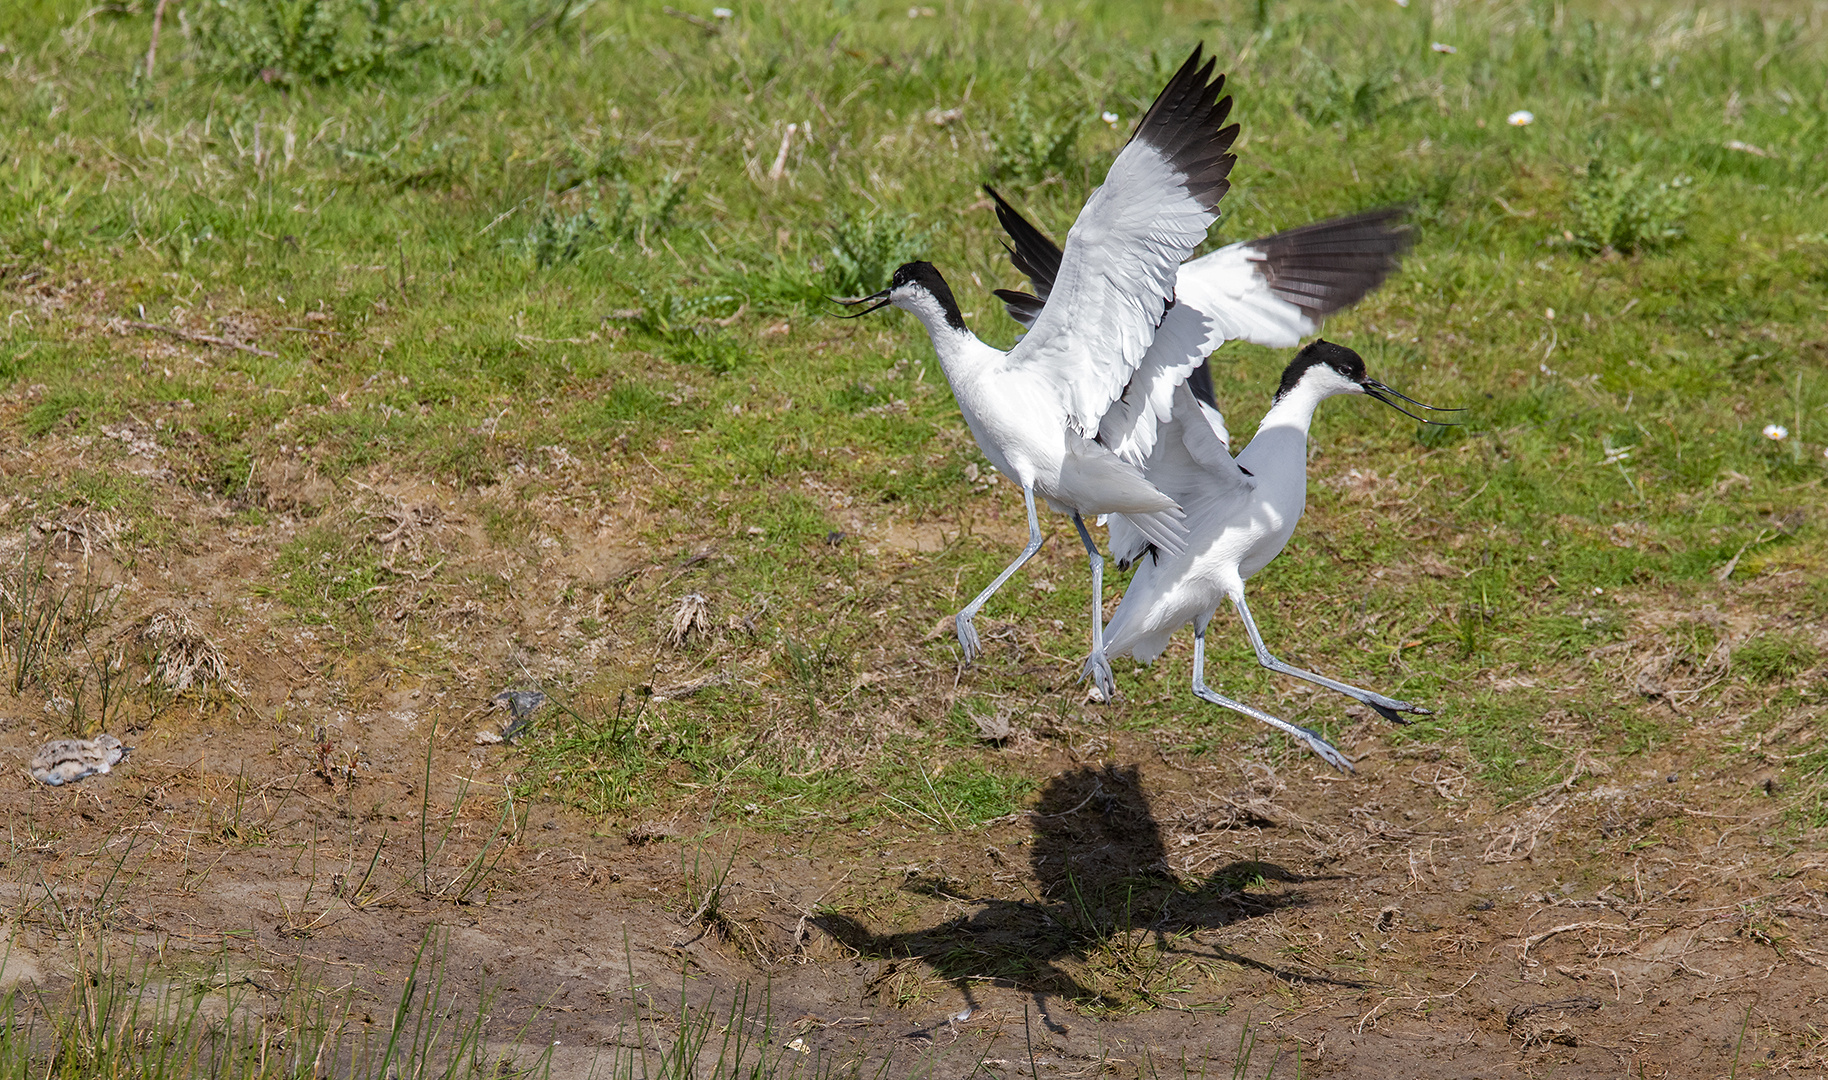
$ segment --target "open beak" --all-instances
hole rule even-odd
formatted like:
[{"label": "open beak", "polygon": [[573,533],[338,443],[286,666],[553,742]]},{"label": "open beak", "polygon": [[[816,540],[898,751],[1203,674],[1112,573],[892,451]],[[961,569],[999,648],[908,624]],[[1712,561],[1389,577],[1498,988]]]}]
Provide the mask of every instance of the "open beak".
[{"label": "open beak", "polygon": [[837,317],[851,319],[861,317],[890,304],[890,289],[885,289],[875,294],[860,298],[853,299],[831,298],[836,302],[851,308],[857,308],[867,303],[872,306]]},{"label": "open beak", "polygon": [[1396,399],[1412,404],[1422,409],[1435,412],[1465,411],[1459,408],[1444,409],[1423,403],[1396,391],[1376,380],[1366,379],[1362,384],[1365,393],[1373,398],[1422,423],[1444,426],[1455,426],[1454,422],[1432,419],[1419,416],[1398,404]]}]

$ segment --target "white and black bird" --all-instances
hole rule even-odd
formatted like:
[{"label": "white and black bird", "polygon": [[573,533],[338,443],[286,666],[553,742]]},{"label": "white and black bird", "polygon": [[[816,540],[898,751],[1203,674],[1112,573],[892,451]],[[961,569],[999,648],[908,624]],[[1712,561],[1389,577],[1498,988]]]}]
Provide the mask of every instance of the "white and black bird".
[{"label": "white and black bird", "polygon": [[[1224,247],[1179,267],[1174,300],[1128,387],[1102,418],[1098,441],[1151,478],[1163,425],[1170,423],[1178,388],[1196,374],[1210,395],[1205,359],[1230,339],[1271,347],[1291,347],[1319,329],[1322,319],[1361,300],[1393,274],[1412,242],[1402,208],[1390,207],[1324,221]],[[1011,243],[1005,245],[1016,268],[1028,277],[1036,293],[995,290],[1013,318],[1030,327],[1051,300],[1063,252],[992,189],[987,187]],[[1111,519],[1110,548],[1123,567],[1151,540],[1121,513]],[[1086,672],[1109,698],[1115,684],[1105,658],[1095,648]],[[1227,451],[1230,439],[1216,406],[1205,417]]]},{"label": "white and black bird", "polygon": [[[1235,459],[1230,455],[1207,369],[1203,364],[1174,392],[1170,416],[1161,426],[1147,472],[1153,482],[1183,505],[1189,536],[1183,551],[1151,550],[1147,537],[1113,528],[1112,555],[1139,567],[1105,630],[1106,653],[1152,663],[1176,630],[1191,622],[1195,633],[1192,690],[1200,699],[1240,712],[1303,739],[1318,754],[1341,771],[1352,771],[1349,761],[1318,734],[1210,690],[1204,682],[1205,631],[1221,601],[1232,602],[1261,666],[1331,689],[1363,703],[1392,721],[1406,722],[1403,713],[1428,714],[1425,708],[1322,676],[1283,662],[1269,651],[1246,602],[1244,583],[1281,553],[1305,509],[1308,433],[1316,408],[1326,398],[1341,394],[1365,394],[1425,423],[1442,423],[1409,413],[1398,401],[1433,410],[1367,376],[1362,357],[1349,348],[1319,339],[1302,349],[1286,368],[1272,405],[1251,441]],[[1105,662],[1095,655],[1086,662],[1089,673]]]},{"label": "white and black bird", "polygon": [[[1226,342],[1244,342],[1288,350],[1319,329],[1323,319],[1358,302],[1396,272],[1415,237],[1401,222],[1409,211],[1399,206],[1384,207],[1234,243],[1181,265],[1174,282],[1174,301],[1122,396],[1105,412],[1099,440],[1131,464],[1144,464],[1155,443],[1155,431],[1167,416],[1175,389]],[[984,187],[996,203],[996,217],[1009,236],[1009,259],[1036,290],[995,289],[1012,319],[1029,328],[1045,307],[1060,269],[1061,250],[989,185]]]},{"label": "white and black bird", "polygon": [[950,290],[935,267],[920,261],[899,267],[888,289],[849,304],[870,304],[858,316],[890,304],[910,312],[924,324],[968,426],[985,456],[1024,492],[1030,539],[1022,554],[956,615],[956,633],[967,661],[981,651],[973,619],[984,603],[1037,551],[1043,539],[1034,507],[1037,493],[1057,510],[1071,515],[1092,563],[1094,652],[1101,654],[1102,559],[1085,526],[1084,516],[1120,513],[1160,551],[1180,551],[1185,533],[1178,504],[1146,479],[1141,469],[1100,440],[1107,412],[1122,399],[1175,297],[1177,273],[1183,260],[1203,242],[1229,184],[1237,125],[1224,126],[1232,99],[1220,96],[1225,80],[1197,47],[1154,102],[1073,225],[1052,278],[1051,294],[1021,341],[1006,353],[985,344],[968,330]]}]

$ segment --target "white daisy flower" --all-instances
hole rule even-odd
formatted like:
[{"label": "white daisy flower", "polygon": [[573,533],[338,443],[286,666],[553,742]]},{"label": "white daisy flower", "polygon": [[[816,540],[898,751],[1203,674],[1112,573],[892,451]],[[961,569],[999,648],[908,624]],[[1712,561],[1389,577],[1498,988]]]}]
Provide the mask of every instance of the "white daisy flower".
[{"label": "white daisy flower", "polygon": [[1762,434],[1767,438],[1773,441],[1781,441],[1787,438],[1789,433],[1785,426],[1777,424],[1766,424],[1762,430]]},{"label": "white daisy flower", "polygon": [[1457,53],[1457,48],[1449,44],[1438,42],[1434,42],[1430,44],[1433,52],[1445,54],[1453,54]]},{"label": "white daisy flower", "polygon": [[1536,117],[1530,110],[1518,110],[1511,113],[1507,118],[1507,123],[1515,127],[1523,127],[1534,123]]},{"label": "white daisy flower", "polygon": [[1110,111],[1105,111],[1101,113],[1101,119],[1108,125],[1115,126],[1118,122],[1120,118],[1118,113]]}]

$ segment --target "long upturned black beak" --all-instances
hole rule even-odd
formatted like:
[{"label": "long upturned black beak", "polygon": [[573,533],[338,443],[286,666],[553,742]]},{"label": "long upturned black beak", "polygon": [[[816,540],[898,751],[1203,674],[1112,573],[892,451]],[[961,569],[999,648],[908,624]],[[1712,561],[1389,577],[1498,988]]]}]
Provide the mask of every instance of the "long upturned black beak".
[{"label": "long upturned black beak", "polygon": [[885,289],[877,293],[861,298],[853,299],[831,298],[836,302],[855,309],[865,304],[871,304],[871,306],[849,314],[838,315],[837,317],[851,319],[861,317],[890,304],[890,289]]},{"label": "long upturned black beak", "polygon": [[1376,380],[1367,378],[1361,383],[1366,394],[1422,423],[1443,426],[1457,426],[1455,422],[1427,418],[1419,416],[1400,405],[1394,399],[1399,399],[1423,409],[1435,412],[1464,411],[1460,408],[1442,408],[1426,404],[1401,393]]}]

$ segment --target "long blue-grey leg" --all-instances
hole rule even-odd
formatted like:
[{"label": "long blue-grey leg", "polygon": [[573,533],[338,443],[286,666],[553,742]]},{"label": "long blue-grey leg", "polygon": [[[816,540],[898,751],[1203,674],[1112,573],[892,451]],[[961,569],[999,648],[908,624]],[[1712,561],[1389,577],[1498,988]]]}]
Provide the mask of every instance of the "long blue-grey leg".
[{"label": "long blue-grey leg", "polygon": [[981,652],[980,641],[972,621],[986,601],[1002,587],[1010,577],[1038,551],[1043,540],[1038,521],[1032,486],[1025,486],[1023,490],[1028,519],[1030,538],[1022,553],[964,608],[955,617],[956,632],[966,662],[972,662]]},{"label": "long blue-grey leg", "polygon": [[1206,626],[1211,615],[1196,623],[1192,684],[1192,690],[1196,697],[1213,704],[1235,711],[1272,726],[1303,741],[1319,756],[1340,771],[1350,773],[1355,771],[1348,759],[1316,732],[1285,721],[1253,707],[1217,694],[1206,686],[1204,680]]},{"label": "long blue-grey leg", "polygon": [[1115,695],[1114,677],[1104,651],[1104,631],[1102,617],[1102,584],[1104,558],[1097,548],[1080,514],[1075,511],[1073,521],[1090,559],[1092,578],[1092,648],[1081,677],[1091,677],[1106,701],[1112,700]]},{"label": "long blue-grey leg", "polygon": [[1290,665],[1270,653],[1250,613],[1242,593],[1233,594],[1232,599],[1259,661],[1263,667],[1319,685],[1343,694],[1373,708],[1388,720],[1405,724],[1410,722],[1402,713],[1430,715],[1429,709],[1349,685]]}]

